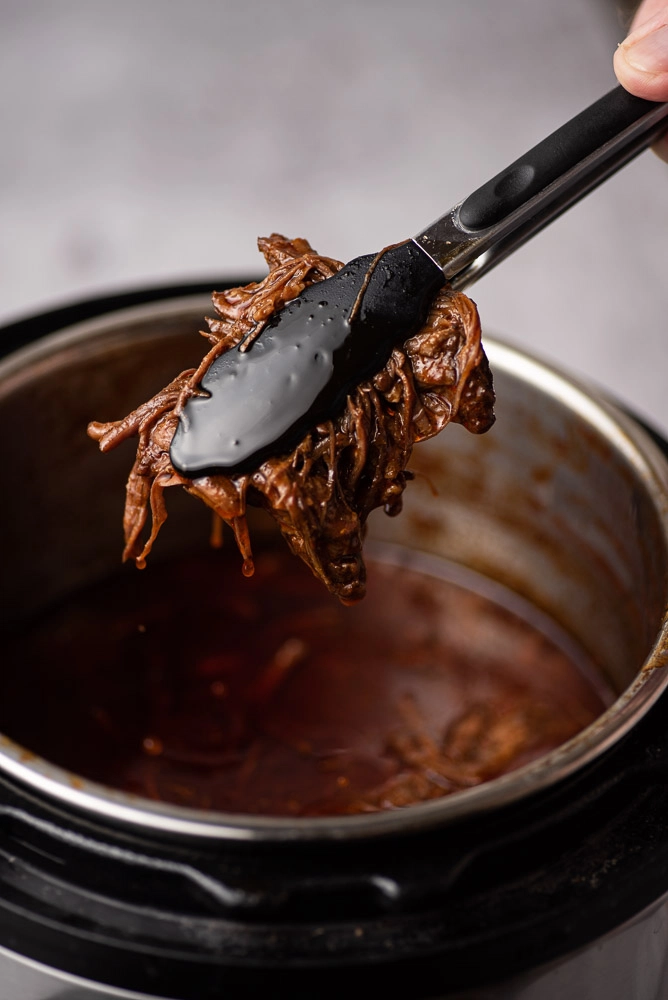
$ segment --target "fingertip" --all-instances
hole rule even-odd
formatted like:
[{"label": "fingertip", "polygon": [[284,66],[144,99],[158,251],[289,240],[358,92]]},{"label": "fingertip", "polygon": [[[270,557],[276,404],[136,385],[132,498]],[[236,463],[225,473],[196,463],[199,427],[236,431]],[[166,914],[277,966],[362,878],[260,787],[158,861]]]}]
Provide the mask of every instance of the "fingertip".
[{"label": "fingertip", "polygon": [[615,73],[620,84],[631,93],[646,100],[659,101],[668,101],[668,28],[663,24],[660,30],[638,37],[640,32],[634,33],[618,46],[614,54],[613,65]]},{"label": "fingertip", "polygon": [[[631,93],[638,97],[648,100],[660,102],[668,101],[668,74],[664,77],[653,77],[641,72],[629,65],[624,57],[620,46],[616,51],[614,59],[614,69],[620,84]],[[651,148],[659,158],[668,163],[668,124],[667,133]]]},{"label": "fingertip", "polygon": [[632,94],[646,100],[661,102],[668,100],[668,75],[657,77],[651,76],[631,66],[617,50],[614,61],[614,71],[619,83]]}]

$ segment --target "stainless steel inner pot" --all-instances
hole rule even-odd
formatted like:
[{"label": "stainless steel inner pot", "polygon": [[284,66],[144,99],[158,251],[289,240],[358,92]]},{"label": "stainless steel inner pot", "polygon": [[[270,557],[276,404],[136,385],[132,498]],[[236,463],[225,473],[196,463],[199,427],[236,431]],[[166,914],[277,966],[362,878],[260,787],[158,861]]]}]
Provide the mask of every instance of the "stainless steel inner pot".
[{"label": "stainless steel inner pot", "polygon": [[[407,810],[338,818],[279,819],[206,813],[151,802],[94,784],[54,766],[0,735],[0,769],[53,799],[132,824],[195,837],[263,840],[362,837],[441,824],[510,802],[557,781],[604,752],[644,715],[668,683],[666,619],[668,588],[668,464],[647,433],[593,389],[578,384],[505,344],[487,337],[485,344],[494,373],[498,399],[496,426],[480,439],[456,425],[415,449],[411,467],[419,476],[406,490],[404,514],[394,520],[377,511],[370,519],[369,540],[395,543],[453,561],[503,585],[547,615],[575,641],[620,695],[596,722],[550,755],[496,780]],[[0,424],[3,428],[5,486],[1,524],[4,625],[12,629],[75,589],[115,571],[119,565],[124,484],[133,459],[132,442],[103,457],[84,432],[89,419],[118,419],[202,356],[202,343],[197,334],[210,299],[194,296],[120,311],[63,330],[12,354],[0,364]],[[204,540],[209,532],[209,512],[179,490],[167,494],[170,516],[150,560],[155,563]]]}]

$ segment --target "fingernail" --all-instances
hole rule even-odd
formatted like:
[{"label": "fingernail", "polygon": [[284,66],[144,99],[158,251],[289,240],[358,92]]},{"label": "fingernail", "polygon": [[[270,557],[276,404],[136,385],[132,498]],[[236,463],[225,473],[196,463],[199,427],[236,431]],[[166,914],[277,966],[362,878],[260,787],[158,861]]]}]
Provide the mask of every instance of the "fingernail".
[{"label": "fingernail", "polygon": [[626,61],[635,69],[648,74],[657,75],[668,71],[668,24],[663,24],[634,41],[633,34],[622,45]]}]

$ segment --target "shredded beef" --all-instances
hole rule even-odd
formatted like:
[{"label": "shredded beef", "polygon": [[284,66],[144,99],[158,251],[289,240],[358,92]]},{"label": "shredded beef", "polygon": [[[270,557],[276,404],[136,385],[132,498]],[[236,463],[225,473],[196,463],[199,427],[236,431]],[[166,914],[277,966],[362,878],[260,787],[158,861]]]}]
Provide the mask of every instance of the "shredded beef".
[{"label": "shredded beef", "polygon": [[[270,458],[250,473],[186,478],[171,465],[169,450],[185,402],[198,392],[201,379],[215,358],[246,340],[244,349],[260,334],[269,317],[308,286],[334,275],[344,264],[315,253],[306,240],[273,235],[257,242],[269,266],[269,274],[259,282],[213,294],[216,318],[207,318],[208,330],[202,333],[212,344],[198,368],[182,372],[166,388],[120,421],[89,424],[88,432],[105,452],[130,436],[138,436],[137,456],[128,480],[124,517],[125,547],[123,555],[142,568],[167,514],[163,493],[167,487],[179,485],[204,501],[233,531],[242,556],[244,575],[253,574],[252,550],[246,520],[247,503],[264,507],[273,515],[289,545],[334,594],[347,603],[361,599],[366,589],[362,545],[367,517],[378,506],[392,517],[401,511],[402,493],[411,474],[407,469],[413,444],[437,434],[449,421],[456,421],[475,434],[485,432],[494,421],[492,377],[481,344],[478,311],[470,299],[445,287],[435,296],[426,321],[419,333],[394,350],[384,367],[371,379],[360,383],[337,418],[314,427],[291,453]],[[150,508],[152,524],[147,539],[142,539]]]}]

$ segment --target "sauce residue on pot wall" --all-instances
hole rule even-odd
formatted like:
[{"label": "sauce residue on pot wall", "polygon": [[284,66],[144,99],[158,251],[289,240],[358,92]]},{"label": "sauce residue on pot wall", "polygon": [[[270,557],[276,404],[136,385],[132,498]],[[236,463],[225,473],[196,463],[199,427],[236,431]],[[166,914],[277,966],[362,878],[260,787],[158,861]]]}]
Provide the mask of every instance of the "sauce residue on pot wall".
[{"label": "sauce residue on pot wall", "polygon": [[0,730],[35,753],[86,778],[156,800],[202,809],[285,816],[336,815],[400,807],[437,798],[506,773],[553,749],[589,724],[605,707],[605,694],[545,635],[498,604],[433,575],[373,560],[370,565],[368,596],[362,605],[344,609],[301,564],[285,551],[272,548],[258,554],[255,577],[240,580],[236,555],[224,549],[153,566],[142,575],[129,571],[77,595],[7,643],[0,681]]}]

